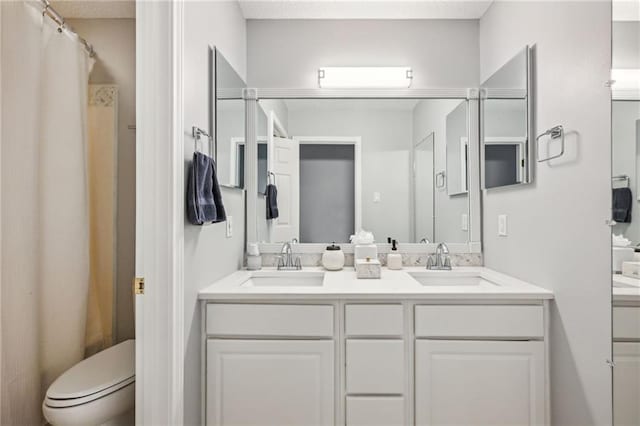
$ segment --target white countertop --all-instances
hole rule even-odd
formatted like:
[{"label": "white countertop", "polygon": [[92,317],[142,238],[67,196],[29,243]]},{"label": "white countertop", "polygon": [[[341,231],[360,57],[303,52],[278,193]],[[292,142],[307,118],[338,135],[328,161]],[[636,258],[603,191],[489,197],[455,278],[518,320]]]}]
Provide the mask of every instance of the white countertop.
[{"label": "white countertop", "polygon": [[[483,267],[457,267],[450,271],[429,271],[422,267],[409,267],[395,271],[382,268],[381,279],[357,279],[354,268],[348,267],[340,271],[325,271],[322,286],[243,286],[253,276],[277,276],[282,273],[291,276],[322,272],[323,268],[311,267],[298,271],[278,271],[274,268],[264,268],[260,271],[241,270],[231,274],[205,288],[199,292],[199,299],[208,301],[240,299],[260,300],[265,299],[403,299],[411,298],[420,299],[445,299],[538,300],[553,299],[553,292]],[[408,272],[417,272],[435,277],[480,277],[485,281],[479,285],[422,285],[410,276]]]},{"label": "white countertop", "polygon": [[635,301],[640,302],[640,280],[638,279],[627,277],[620,274],[613,274],[613,288],[612,290],[614,302],[627,301]]}]

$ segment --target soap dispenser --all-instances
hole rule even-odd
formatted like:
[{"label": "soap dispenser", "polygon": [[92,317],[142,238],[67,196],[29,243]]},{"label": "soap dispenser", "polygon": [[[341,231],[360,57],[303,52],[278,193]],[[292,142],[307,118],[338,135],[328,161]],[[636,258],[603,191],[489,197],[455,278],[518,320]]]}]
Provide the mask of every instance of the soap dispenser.
[{"label": "soap dispenser", "polygon": [[402,256],[397,250],[397,242],[394,238],[392,241],[392,245],[391,252],[387,256],[387,268],[394,270],[398,270],[402,269]]}]

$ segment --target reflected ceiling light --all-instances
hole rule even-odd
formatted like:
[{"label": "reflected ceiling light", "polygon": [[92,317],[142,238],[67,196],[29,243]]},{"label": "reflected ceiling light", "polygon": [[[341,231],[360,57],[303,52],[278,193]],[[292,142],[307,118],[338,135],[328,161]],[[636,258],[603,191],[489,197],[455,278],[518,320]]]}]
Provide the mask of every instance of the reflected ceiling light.
[{"label": "reflected ceiling light", "polygon": [[410,88],[413,76],[411,67],[325,67],[318,69],[318,83],[320,88],[348,88],[352,89],[357,88]]},{"label": "reflected ceiling light", "polygon": [[611,74],[611,78],[613,81],[612,85],[613,89],[640,89],[640,69],[612,69]]}]

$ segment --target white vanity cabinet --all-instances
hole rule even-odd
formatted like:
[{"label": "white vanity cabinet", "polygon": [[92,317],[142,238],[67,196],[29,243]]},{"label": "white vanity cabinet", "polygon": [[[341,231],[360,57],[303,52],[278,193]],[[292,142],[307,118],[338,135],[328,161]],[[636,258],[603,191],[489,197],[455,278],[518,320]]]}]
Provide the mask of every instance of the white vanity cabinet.
[{"label": "white vanity cabinet", "polygon": [[640,300],[633,301],[617,302],[614,294],[613,319],[613,356],[614,366],[613,370],[614,378],[613,383],[614,419],[615,425],[640,425],[640,389],[638,385],[640,376]]},{"label": "white vanity cabinet", "polygon": [[546,389],[544,328],[544,310],[542,305],[420,305],[415,307],[415,425],[477,425],[541,425],[546,423]]},{"label": "white vanity cabinet", "polygon": [[260,303],[242,301],[203,303],[204,326],[203,330],[204,374],[203,399],[205,424],[218,426],[315,425],[369,426],[442,425],[537,425],[548,424],[548,376],[546,362],[546,301],[467,300],[462,303],[450,300],[364,300],[335,298],[327,301],[271,300]]},{"label": "white vanity cabinet", "polygon": [[209,339],[207,343],[207,425],[332,425],[334,421],[334,342],[318,340],[243,340]]},{"label": "white vanity cabinet", "polygon": [[325,426],[334,425],[335,374],[334,305],[222,303],[206,305],[204,310],[206,375],[205,396],[204,400],[206,425],[214,426],[267,425],[278,426],[296,425]]}]

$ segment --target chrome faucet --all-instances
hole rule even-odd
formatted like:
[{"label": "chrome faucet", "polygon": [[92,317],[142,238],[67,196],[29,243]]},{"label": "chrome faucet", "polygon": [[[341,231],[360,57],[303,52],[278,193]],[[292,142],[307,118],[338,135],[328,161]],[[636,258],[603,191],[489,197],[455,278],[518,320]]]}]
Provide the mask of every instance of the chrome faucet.
[{"label": "chrome faucet", "polygon": [[426,268],[430,270],[451,270],[451,261],[449,255],[449,250],[447,245],[443,241],[437,245],[435,256],[428,256]]},{"label": "chrome faucet", "polygon": [[287,241],[283,245],[281,249],[281,253],[278,259],[277,270],[302,270],[301,261],[300,256],[293,256],[292,244],[294,240],[297,241],[295,238],[292,242]]}]

